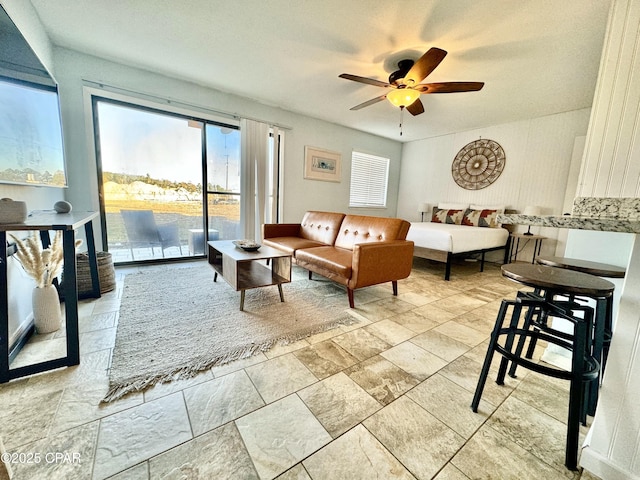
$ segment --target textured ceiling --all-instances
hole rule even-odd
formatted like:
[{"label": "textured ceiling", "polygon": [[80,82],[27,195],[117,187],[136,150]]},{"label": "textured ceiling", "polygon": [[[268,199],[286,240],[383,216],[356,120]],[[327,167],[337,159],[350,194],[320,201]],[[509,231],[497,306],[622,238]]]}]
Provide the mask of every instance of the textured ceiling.
[{"label": "textured ceiling", "polygon": [[[426,0],[418,1],[324,0],[320,1],[262,0],[225,1],[219,0],[31,0],[53,44],[247,97],[260,102],[404,142],[588,107],[592,103],[610,2],[603,0]],[[386,81],[400,58],[416,58],[433,46],[449,51],[448,55],[426,81],[482,81],[486,84],[481,92],[422,95],[425,113],[415,118],[405,112],[403,137],[399,137],[400,110],[385,101],[355,112],[348,108],[385,93],[384,89],[337,78],[344,72]]]}]

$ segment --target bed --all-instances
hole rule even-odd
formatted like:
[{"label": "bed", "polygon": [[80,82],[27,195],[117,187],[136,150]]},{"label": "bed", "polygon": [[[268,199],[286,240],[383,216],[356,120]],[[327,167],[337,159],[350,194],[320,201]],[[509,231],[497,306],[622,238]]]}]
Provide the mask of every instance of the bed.
[{"label": "bed", "polygon": [[499,225],[495,221],[497,214],[505,211],[504,207],[498,206],[491,206],[452,204],[440,204],[433,209],[432,221],[412,223],[406,238],[414,242],[414,256],[445,263],[445,281],[450,279],[452,259],[458,256],[467,256],[473,254],[480,254],[481,262],[480,271],[484,270],[485,253],[503,249],[507,252],[509,241],[509,230]]}]

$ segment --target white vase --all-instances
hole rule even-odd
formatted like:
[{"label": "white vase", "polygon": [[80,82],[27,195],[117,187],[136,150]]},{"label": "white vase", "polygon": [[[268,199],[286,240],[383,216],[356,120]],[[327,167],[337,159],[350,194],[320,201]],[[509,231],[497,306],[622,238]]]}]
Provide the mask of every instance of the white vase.
[{"label": "white vase", "polygon": [[32,296],[32,303],[35,327],[37,332],[41,334],[48,333],[58,330],[61,326],[61,314],[60,303],[57,290],[52,284],[41,288],[34,288]]}]

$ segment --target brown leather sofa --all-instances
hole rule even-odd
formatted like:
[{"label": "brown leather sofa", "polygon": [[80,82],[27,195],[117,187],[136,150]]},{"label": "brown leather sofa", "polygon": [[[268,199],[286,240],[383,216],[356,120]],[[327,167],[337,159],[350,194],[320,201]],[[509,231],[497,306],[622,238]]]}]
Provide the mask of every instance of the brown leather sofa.
[{"label": "brown leather sofa", "polygon": [[392,281],[393,294],[397,296],[397,281],[408,277],[411,271],[413,258],[413,242],[405,240],[410,225],[407,221],[397,218],[350,215],[332,212],[307,211],[300,224],[263,224],[263,243],[290,253],[295,263],[309,271],[309,278],[313,272],[346,286],[350,308],[354,307],[353,293],[355,289]]}]

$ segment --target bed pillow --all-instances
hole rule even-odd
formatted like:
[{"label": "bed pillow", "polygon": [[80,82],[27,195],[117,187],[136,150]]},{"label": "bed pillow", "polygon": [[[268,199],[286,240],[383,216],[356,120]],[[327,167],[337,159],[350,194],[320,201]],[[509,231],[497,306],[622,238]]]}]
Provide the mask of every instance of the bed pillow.
[{"label": "bed pillow", "polygon": [[459,209],[439,209],[435,210],[431,221],[434,223],[452,224],[461,225],[464,215],[465,210]]},{"label": "bed pillow", "polygon": [[496,210],[498,214],[503,214],[507,206],[503,205],[495,204],[485,205],[475,204],[471,204],[468,208],[475,210]]},{"label": "bed pillow", "polygon": [[453,209],[456,210],[463,210],[463,211],[471,207],[469,205],[468,203],[438,203],[437,207],[438,209],[449,210]]},{"label": "bed pillow", "polygon": [[[498,215],[505,213],[506,206],[503,204],[494,204],[484,205],[476,204],[472,204],[468,207],[471,209],[478,210],[496,210]],[[503,225],[496,220],[495,223],[496,223],[493,227],[500,227]]]},{"label": "bed pillow", "polygon": [[469,208],[465,212],[462,221],[462,225],[495,228],[499,226],[497,223],[497,218],[498,210],[487,209],[479,210]]}]

